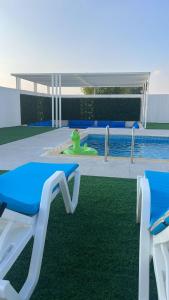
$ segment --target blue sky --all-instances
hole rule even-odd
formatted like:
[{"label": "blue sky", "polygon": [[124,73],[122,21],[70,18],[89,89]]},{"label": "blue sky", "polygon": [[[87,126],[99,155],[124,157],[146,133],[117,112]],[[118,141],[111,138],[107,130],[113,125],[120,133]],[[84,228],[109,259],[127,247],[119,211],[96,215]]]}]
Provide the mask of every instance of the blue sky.
[{"label": "blue sky", "polygon": [[14,87],[14,82],[9,73],[16,72],[97,72],[106,71],[110,72],[123,71],[152,71],[150,92],[169,93],[169,0],[53,0],[0,0],[0,85],[9,86]]}]

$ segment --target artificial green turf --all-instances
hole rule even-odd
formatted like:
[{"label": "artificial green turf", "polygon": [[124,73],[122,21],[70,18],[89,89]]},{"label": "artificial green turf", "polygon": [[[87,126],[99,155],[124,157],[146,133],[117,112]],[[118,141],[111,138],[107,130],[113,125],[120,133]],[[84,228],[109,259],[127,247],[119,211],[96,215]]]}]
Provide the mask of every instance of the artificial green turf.
[{"label": "artificial green turf", "polygon": [[46,132],[47,132],[53,129],[49,127],[35,127],[19,126],[15,126],[17,127],[12,127],[0,128],[0,145],[3,144],[26,138],[29,137]]},{"label": "artificial green turf", "polygon": [[165,130],[169,130],[169,123],[147,123],[147,129],[158,129]]},{"label": "artificial green turf", "polygon": [[[139,237],[139,226],[135,222],[136,194],[136,181],[128,179],[119,179],[82,176],[80,191],[79,205],[74,215],[66,215],[61,197],[52,203],[42,268],[38,285],[31,299],[34,300],[124,300],[133,300],[137,299],[138,287],[138,259]],[[30,251],[31,245],[29,245],[16,263],[14,268],[7,276],[17,289],[23,281]],[[154,280],[152,277],[152,291],[151,299],[156,300],[156,293]]]}]

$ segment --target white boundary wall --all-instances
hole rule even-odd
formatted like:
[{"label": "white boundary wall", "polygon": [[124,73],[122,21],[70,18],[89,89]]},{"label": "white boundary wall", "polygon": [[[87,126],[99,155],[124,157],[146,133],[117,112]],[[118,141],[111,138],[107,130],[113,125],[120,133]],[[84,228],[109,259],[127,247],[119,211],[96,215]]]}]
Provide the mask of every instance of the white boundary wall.
[{"label": "white boundary wall", "polygon": [[149,94],[148,99],[148,107],[147,118],[147,122],[165,123],[169,123],[169,94]]},{"label": "white boundary wall", "polygon": [[[9,88],[1,87],[0,88],[0,128],[4,127],[17,126],[21,125],[20,99],[20,93],[18,90]],[[168,123],[169,123],[169,94],[149,94],[148,99],[148,105],[147,122]],[[25,93],[27,93],[26,90]]]},{"label": "white boundary wall", "polygon": [[20,94],[18,90],[9,88],[1,87],[0,88],[0,128],[5,127],[16,126],[21,125],[21,121],[20,104]]}]

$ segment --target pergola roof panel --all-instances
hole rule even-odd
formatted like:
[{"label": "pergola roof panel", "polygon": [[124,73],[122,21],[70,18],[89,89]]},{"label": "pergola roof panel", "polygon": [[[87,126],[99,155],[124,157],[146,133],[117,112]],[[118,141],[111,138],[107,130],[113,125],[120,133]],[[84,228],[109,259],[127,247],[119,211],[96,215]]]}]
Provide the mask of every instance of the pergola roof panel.
[{"label": "pergola roof panel", "polygon": [[59,74],[61,77],[61,86],[64,87],[141,87],[149,81],[150,73],[148,72],[132,72],[128,73],[38,73],[25,73],[11,74],[14,76],[31,82],[48,86],[52,86],[52,75],[54,78],[58,78]]}]

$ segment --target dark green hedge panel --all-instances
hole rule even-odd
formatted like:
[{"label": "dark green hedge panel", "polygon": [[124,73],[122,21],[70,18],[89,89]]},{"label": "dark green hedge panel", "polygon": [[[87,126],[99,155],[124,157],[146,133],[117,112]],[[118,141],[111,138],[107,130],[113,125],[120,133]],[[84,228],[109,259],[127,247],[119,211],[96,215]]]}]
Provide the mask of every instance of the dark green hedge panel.
[{"label": "dark green hedge panel", "polygon": [[62,99],[62,118],[66,120],[74,119],[91,120],[120,120],[129,121],[140,120],[140,98],[104,98],[100,99],[100,98],[95,99],[91,98],[83,99],[85,98],[77,99],[70,98]]},{"label": "dark green hedge panel", "polygon": [[21,94],[20,96],[21,116],[21,123],[24,124],[28,124],[32,122],[35,122],[45,120],[51,120],[52,107],[51,106],[51,98],[47,97],[43,97],[30,95]]},{"label": "dark green hedge panel", "polygon": [[80,118],[81,112],[80,103],[81,102],[77,100],[79,99],[72,99],[74,98],[68,99],[63,99],[62,97],[62,119],[67,120],[76,119]]},{"label": "dark green hedge panel", "polygon": [[[62,98],[62,119],[65,120],[79,119],[84,120],[116,120],[114,121],[122,120],[127,121],[140,120],[140,98],[105,98],[100,99],[100,98],[95,99],[93,98]],[[21,107],[21,118],[22,124],[28,124],[34,122],[45,120],[51,120],[51,98],[47,97],[43,97],[30,95],[26,95],[22,94],[20,97]]]}]

